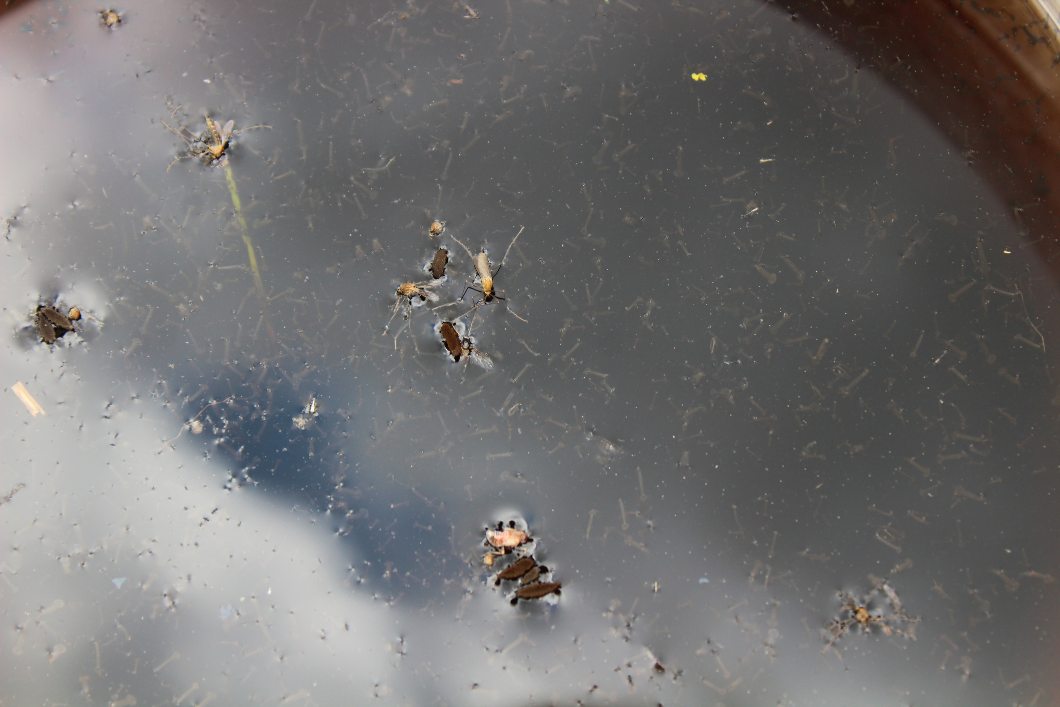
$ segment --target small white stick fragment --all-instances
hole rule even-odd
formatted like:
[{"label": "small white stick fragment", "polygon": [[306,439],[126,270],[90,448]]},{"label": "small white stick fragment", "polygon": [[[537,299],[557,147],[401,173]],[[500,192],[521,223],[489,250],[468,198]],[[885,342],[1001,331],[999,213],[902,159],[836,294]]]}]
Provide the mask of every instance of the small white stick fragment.
[{"label": "small white stick fragment", "polygon": [[39,414],[44,415],[45,411],[29,392],[21,382],[17,382],[12,388],[13,391],[26,407],[33,417]]}]

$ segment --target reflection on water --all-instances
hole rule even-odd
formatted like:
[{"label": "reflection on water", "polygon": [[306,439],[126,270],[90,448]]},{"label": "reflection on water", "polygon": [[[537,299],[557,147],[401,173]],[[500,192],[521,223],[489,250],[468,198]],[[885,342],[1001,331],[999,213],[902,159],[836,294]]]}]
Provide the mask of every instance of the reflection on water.
[{"label": "reflection on water", "polygon": [[[125,10],[117,27],[102,27],[98,7],[26,5],[2,17],[5,120],[4,163],[22,165],[0,184],[6,318],[3,522],[4,676],[16,703],[325,703],[376,696],[396,703],[851,704],[870,691],[908,705],[1047,701],[1056,554],[1048,530],[1055,436],[1050,360],[1056,288],[1003,206],[984,189],[963,159],[866,69],[854,66],[819,36],[764,5],[642,9],[621,1],[590,6],[286,6],[163,5]],[[503,579],[483,559],[485,531],[515,518],[533,539],[533,580]],[[51,345],[41,342],[40,304],[85,317]],[[562,592],[510,604],[532,582],[562,584]],[[33,415],[15,383],[46,413]]]}]

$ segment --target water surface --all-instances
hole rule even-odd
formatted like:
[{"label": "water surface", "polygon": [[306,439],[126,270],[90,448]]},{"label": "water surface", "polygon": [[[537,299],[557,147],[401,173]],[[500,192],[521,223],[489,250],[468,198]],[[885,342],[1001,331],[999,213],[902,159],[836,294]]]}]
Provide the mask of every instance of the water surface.
[{"label": "water surface", "polygon": [[[1055,390],[1046,364],[1055,339],[1056,286],[1010,213],[973,173],[968,154],[948,143],[874,74],[787,15],[755,3],[641,9],[633,4],[363,5],[169,3],[126,10],[118,28],[103,28],[94,5],[26,4],[2,17],[3,164],[21,166],[0,181],[5,349],[3,554],[4,680],[14,701],[104,704],[333,702],[374,696],[394,704],[848,704],[854,702],[984,704],[1048,700],[1057,555],[1049,528],[1055,479]],[[563,594],[514,606],[483,563],[485,527],[512,519],[526,524]],[[473,343],[495,362],[491,372],[447,358],[436,328],[470,309],[471,253],[485,246],[494,267],[522,228],[494,282],[502,296],[473,313]],[[431,281],[425,269],[440,244],[451,252],[438,303],[419,303],[384,332],[400,283]],[[226,168],[187,158],[187,137],[203,134],[206,117],[236,123]],[[32,326],[38,304],[83,310],[77,330],[48,347]],[[19,380],[47,414],[33,417],[12,390]],[[882,618],[854,622],[847,601]]]}]

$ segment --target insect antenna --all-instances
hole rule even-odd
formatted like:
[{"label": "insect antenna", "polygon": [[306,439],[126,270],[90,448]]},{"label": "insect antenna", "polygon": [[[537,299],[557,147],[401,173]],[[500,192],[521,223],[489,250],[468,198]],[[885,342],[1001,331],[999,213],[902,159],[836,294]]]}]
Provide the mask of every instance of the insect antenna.
[{"label": "insect antenna", "polygon": [[509,245],[496,270],[493,274],[495,276],[499,271],[503,265],[511,248],[515,243],[518,238],[525,229],[524,225],[513,239]]},{"label": "insect antenna", "polygon": [[465,245],[458,239],[454,235],[450,234],[450,238],[462,247],[471,259],[474,260],[474,256],[466,245]]}]

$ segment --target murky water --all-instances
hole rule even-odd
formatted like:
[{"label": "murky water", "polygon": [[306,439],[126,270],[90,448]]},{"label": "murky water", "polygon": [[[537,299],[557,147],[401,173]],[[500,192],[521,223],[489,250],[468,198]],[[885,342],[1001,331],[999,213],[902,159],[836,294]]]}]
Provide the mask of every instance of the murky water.
[{"label": "murky water", "polygon": [[[13,703],[190,704],[385,702],[407,704],[947,704],[1048,703],[1056,655],[1055,404],[1047,354],[1055,350],[1057,287],[1008,214],[957,152],[876,77],[787,15],[756,3],[641,9],[622,1],[589,6],[536,3],[480,5],[164,4],[124,9],[120,26],[104,28],[95,5],[27,4],[0,17],[3,259],[0,295],[9,333],[3,352],[3,684]],[[484,563],[486,526],[524,522],[562,594],[510,605],[515,583],[497,587]],[[449,249],[448,275],[384,332],[402,282],[435,282],[426,269],[440,244]],[[523,227],[493,281],[499,297],[470,314],[473,255],[486,246],[493,270]],[[451,319],[494,364],[492,372],[448,357],[437,328]],[[32,315],[41,304],[82,310],[76,331],[43,344]],[[223,167],[186,154],[221,144],[208,134],[205,116],[236,126]]]}]

